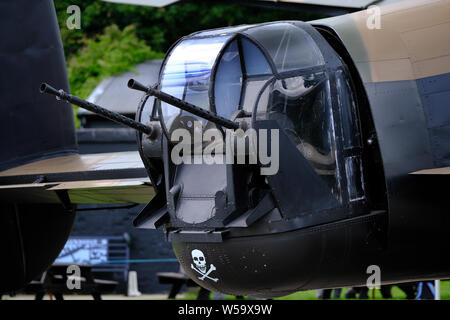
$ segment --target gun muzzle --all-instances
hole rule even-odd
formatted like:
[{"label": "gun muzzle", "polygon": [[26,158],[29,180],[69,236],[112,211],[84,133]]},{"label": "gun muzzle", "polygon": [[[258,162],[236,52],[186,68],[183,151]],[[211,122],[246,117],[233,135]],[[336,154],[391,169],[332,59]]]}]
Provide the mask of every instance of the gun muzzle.
[{"label": "gun muzzle", "polygon": [[130,79],[127,84],[129,88],[136,90],[145,92],[146,93],[151,94],[151,88],[144,85],[137,81],[133,79]]},{"label": "gun muzzle", "polygon": [[45,83],[42,83],[40,87],[40,92],[42,93],[46,93],[54,95],[59,99],[61,99],[61,94],[65,91],[59,90],[59,91],[51,86]]}]

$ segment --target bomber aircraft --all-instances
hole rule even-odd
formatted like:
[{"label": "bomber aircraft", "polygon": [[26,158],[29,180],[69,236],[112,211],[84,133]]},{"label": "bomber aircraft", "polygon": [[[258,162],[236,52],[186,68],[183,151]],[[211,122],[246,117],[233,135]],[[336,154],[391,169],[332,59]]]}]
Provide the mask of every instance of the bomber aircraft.
[{"label": "bomber aircraft", "polygon": [[[371,265],[380,269],[382,284],[450,277],[450,258],[445,254],[450,248],[450,207],[448,202],[450,165],[450,0],[337,1],[333,0],[243,1],[243,3],[328,13],[334,17],[313,21],[283,21],[199,31],[177,40],[166,55],[156,84],[141,84],[131,78],[127,86],[144,92],[134,121],[70,94],[58,26],[52,1],[42,0],[26,4],[33,7],[14,33],[2,27],[0,94],[2,99],[0,177],[2,263],[0,267],[0,291],[19,289],[48,267],[59,254],[70,233],[78,203],[149,203],[134,220],[135,227],[147,229],[163,228],[183,269],[196,283],[212,291],[267,298],[282,296],[301,290],[365,285]],[[137,130],[137,153],[78,155],[71,103]],[[17,1],[2,4],[0,23],[9,27],[25,14]],[[178,1],[108,0],[143,5],[170,4]],[[242,137],[244,152],[236,147]]]}]

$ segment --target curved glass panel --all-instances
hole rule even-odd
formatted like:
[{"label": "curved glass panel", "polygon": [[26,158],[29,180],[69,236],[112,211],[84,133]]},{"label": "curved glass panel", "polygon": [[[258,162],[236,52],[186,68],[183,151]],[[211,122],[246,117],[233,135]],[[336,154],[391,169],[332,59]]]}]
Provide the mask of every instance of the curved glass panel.
[{"label": "curved glass panel", "polygon": [[[161,91],[193,104],[206,110],[210,110],[209,95],[211,72],[214,63],[219,53],[227,41],[230,37],[225,37],[194,39],[185,40],[179,43],[171,52],[165,64],[161,74]],[[161,110],[164,123],[169,133],[178,128],[190,129],[186,127],[194,121],[201,121],[205,127],[207,121],[201,118],[161,101]]]},{"label": "curved glass panel", "polygon": [[245,63],[245,67],[247,75],[273,74],[270,66],[262,52],[252,43],[244,38],[241,40],[243,53]]},{"label": "curved glass panel", "polygon": [[217,114],[228,119],[238,110],[241,95],[242,85],[242,73],[241,62],[237,40],[234,40],[227,48],[222,57],[217,69],[214,86],[215,104]]},{"label": "curved glass panel", "polygon": [[194,34],[193,37],[202,37],[217,36],[228,35],[226,34],[236,33],[242,30],[249,28],[251,25],[238,25],[240,26],[229,27],[216,29],[201,31],[197,33]]},{"label": "curved glass panel", "polygon": [[356,109],[355,102],[353,98],[350,85],[348,82],[347,76],[342,70],[336,71],[336,86],[338,94],[337,96],[338,100],[339,107],[341,115],[342,131],[344,146],[344,148],[349,148],[356,147],[360,145],[360,139],[358,127],[358,123],[356,117]]},{"label": "curved glass panel", "polygon": [[257,40],[268,52],[274,62],[278,72],[302,69],[323,65],[325,62],[320,50],[314,41],[307,32],[289,23],[274,23],[248,29],[242,32]]},{"label": "curved glass panel", "polygon": [[261,99],[258,104],[257,118],[276,120],[296,146],[298,150],[328,185],[331,191],[337,199],[341,201],[341,192],[338,179],[338,171],[333,117],[329,81],[327,76],[323,71],[305,76],[298,76],[275,81],[270,93],[266,107]]},{"label": "curved glass panel", "polygon": [[258,95],[255,100],[255,104],[258,104],[251,107],[253,107],[252,112],[256,109],[256,113],[255,118],[258,120],[265,120],[269,117],[268,116],[267,110],[269,109],[270,96],[272,91],[273,91],[273,87],[274,79],[268,79],[270,80],[265,80],[263,84],[261,85],[261,89],[258,94]]},{"label": "curved glass panel", "polygon": [[255,102],[262,87],[272,75],[272,70],[266,58],[259,48],[249,40],[244,38],[240,38],[230,43],[220,60],[216,73],[214,87],[215,105],[217,114],[226,118],[230,118],[238,109],[239,107],[247,112],[252,112]]},{"label": "curved glass panel", "polygon": [[[248,113],[252,113],[256,102],[262,89],[268,80],[269,79],[248,79],[245,83],[245,94],[242,103],[242,109]],[[266,104],[267,106],[267,101]]]}]

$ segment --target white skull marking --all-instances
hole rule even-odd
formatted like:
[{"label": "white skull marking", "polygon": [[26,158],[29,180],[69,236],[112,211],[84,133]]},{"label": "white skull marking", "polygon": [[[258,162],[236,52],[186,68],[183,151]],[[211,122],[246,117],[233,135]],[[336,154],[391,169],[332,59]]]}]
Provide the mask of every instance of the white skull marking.
[{"label": "white skull marking", "polygon": [[201,271],[202,273],[206,273],[206,260],[204,255],[203,252],[197,249],[196,249],[191,252],[192,258],[194,263],[200,272]]}]

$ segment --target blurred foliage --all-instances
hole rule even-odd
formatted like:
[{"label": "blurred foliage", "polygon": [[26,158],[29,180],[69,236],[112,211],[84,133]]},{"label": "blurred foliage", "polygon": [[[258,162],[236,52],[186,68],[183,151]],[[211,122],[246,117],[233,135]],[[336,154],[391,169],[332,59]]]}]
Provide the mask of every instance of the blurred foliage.
[{"label": "blurred foliage", "polygon": [[148,59],[162,58],[162,54],[156,53],[142,40],[138,39],[135,33],[136,26],[132,25],[126,27],[121,31],[117,25],[112,25],[105,28],[104,32],[95,38],[82,40],[83,47],[78,54],[71,56],[67,62],[67,67],[72,93],[83,98],[87,97],[99,82],[105,78],[125,72],[133,68],[135,65]]},{"label": "blurred foliage", "polygon": [[[67,70],[72,94],[85,99],[103,79],[111,76],[120,74],[129,70],[133,70],[135,65],[148,59],[162,58],[163,54],[154,52],[143,40],[138,39],[135,33],[136,25],[130,25],[121,30],[115,24],[105,28],[104,32],[96,37],[88,39],[83,37],[80,41],[82,47],[77,54],[71,56],[67,61]],[[76,113],[77,107],[74,107],[76,128],[80,126]]]}]

